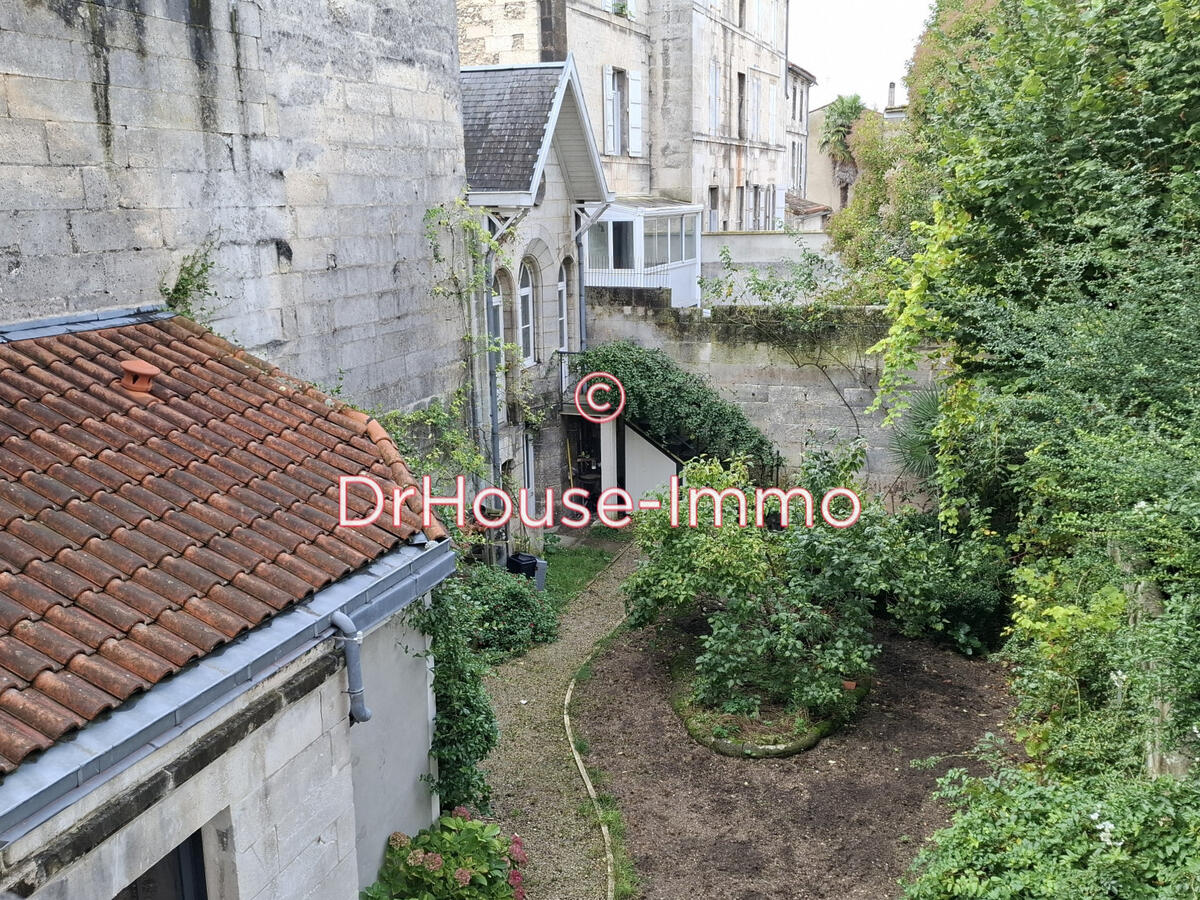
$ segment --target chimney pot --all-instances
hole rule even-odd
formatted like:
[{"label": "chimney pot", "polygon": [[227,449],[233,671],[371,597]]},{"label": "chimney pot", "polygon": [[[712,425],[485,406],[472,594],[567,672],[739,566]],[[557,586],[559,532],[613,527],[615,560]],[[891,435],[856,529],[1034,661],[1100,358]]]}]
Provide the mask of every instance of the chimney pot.
[{"label": "chimney pot", "polygon": [[888,97],[888,107],[895,107],[895,95],[896,83],[894,82],[889,82]]},{"label": "chimney pot", "polygon": [[126,390],[138,393],[149,393],[153,378],[161,373],[160,369],[152,364],[140,359],[127,359],[120,362],[123,372],[123,376],[120,384]]}]

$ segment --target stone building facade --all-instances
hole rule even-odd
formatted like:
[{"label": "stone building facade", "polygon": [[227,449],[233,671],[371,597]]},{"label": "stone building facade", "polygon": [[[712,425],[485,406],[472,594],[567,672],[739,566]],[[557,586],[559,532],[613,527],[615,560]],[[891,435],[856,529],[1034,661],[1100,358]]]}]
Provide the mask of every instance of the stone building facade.
[{"label": "stone building facade", "polygon": [[459,4],[460,44],[464,64],[478,65],[560,60],[570,51],[575,57],[610,185],[617,195],[652,195],[705,206],[704,231],[771,229],[781,217],[788,172],[785,139],[785,99],[787,0],[710,0],[701,4],[679,0],[645,4],[632,0],[518,0],[503,4],[466,0]]},{"label": "stone building facade", "polygon": [[212,241],[217,293],[207,314],[217,330],[296,374],[376,407],[406,407],[445,393],[462,379],[456,366],[466,323],[430,293],[431,263],[422,220],[427,208],[459,196],[464,186],[455,17],[453,0],[400,4],[378,0],[320,3],[297,0],[90,3],[11,0],[0,5],[0,321],[160,302],[159,282],[173,283],[183,257]]}]

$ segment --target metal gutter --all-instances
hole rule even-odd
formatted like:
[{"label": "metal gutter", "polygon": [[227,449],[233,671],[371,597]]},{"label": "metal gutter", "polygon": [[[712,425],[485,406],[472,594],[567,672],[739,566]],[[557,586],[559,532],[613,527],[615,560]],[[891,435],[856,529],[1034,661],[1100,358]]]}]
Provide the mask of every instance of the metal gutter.
[{"label": "metal gutter", "polygon": [[338,633],[331,621],[338,612],[353,617],[356,629],[366,633],[426,593],[455,570],[455,557],[448,539],[422,547],[402,546],[322,590],[305,603],[280,614],[168,678],[20,766],[0,783],[0,849],[10,844],[275,674],[280,669]]},{"label": "metal gutter", "polygon": [[157,304],[137,307],[80,314],[76,313],[36,320],[0,325],[0,343],[7,343],[34,338],[55,336],[63,334],[151,322],[172,317],[177,315]]}]

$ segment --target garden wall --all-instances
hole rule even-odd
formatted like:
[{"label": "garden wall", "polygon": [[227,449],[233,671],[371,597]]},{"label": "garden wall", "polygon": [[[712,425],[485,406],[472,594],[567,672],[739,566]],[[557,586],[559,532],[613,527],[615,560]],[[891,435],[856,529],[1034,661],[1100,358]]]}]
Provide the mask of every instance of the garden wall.
[{"label": "garden wall", "polygon": [[456,306],[431,296],[432,264],[422,221],[428,207],[456,198],[464,181],[454,3],[442,0],[395,4],[386,0],[5,0],[0,5],[0,321],[160,302],[159,280],[174,277],[182,257],[213,236],[220,298],[213,320],[214,329],[295,374],[332,388],[343,370],[346,395],[367,405],[405,406],[444,392],[457,381],[463,326]]},{"label": "garden wall", "polygon": [[[881,427],[882,414],[865,412],[875,398],[883,360],[865,351],[887,331],[880,309],[857,311],[839,326],[829,329],[817,343],[796,349],[796,358],[755,338],[753,330],[730,315],[730,308],[698,309],[667,309],[597,302],[599,298],[589,290],[589,342],[593,345],[612,340],[627,340],[641,346],[661,349],[685,369],[705,377],[722,396],[738,404],[752,422],[777,444],[788,467],[798,465],[808,447],[827,447],[860,435],[868,441],[866,476],[871,489],[895,497],[911,488],[887,448],[889,433]],[[926,369],[917,375],[918,383],[929,383],[929,373]]]}]

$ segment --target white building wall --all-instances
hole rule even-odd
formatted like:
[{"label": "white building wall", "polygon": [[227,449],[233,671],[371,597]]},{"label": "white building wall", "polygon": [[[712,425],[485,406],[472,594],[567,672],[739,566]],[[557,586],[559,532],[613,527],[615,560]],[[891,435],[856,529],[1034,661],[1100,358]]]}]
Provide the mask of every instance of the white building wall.
[{"label": "white building wall", "polygon": [[625,458],[626,489],[635,501],[657,490],[667,487],[670,479],[677,471],[675,461],[652,445],[631,428],[624,428]]},{"label": "white building wall", "polygon": [[409,626],[401,616],[393,616],[365,635],[361,653],[367,703],[373,714],[369,722],[354,725],[350,731],[358,886],[366,887],[375,881],[383,859],[387,838],[394,830],[412,834],[427,826],[438,814],[437,797],[421,779],[431,771],[429,752],[433,734],[432,661],[424,655],[429,647],[428,639]]},{"label": "white building wall", "polygon": [[[357,896],[355,814],[345,670],[339,669],[318,687],[292,703],[80,858],[69,861],[32,895],[37,900],[108,900],[200,829],[203,834],[209,900],[354,900]],[[118,807],[127,793],[165,768],[169,763],[213,733],[217,727],[267,695],[331,649],[323,644],[182,734],[4,849],[0,888],[11,885],[25,873],[28,859],[79,826],[89,815]]]}]

